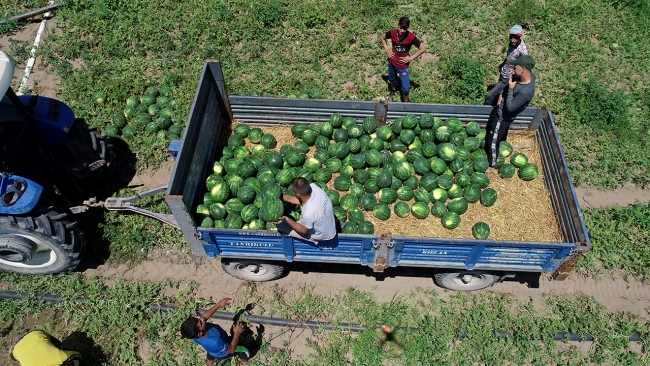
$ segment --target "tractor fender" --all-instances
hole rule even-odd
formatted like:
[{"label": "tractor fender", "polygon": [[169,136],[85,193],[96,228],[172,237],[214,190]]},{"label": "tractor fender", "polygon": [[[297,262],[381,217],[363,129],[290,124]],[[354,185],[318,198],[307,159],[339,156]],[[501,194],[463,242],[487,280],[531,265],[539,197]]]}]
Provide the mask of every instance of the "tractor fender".
[{"label": "tractor fender", "polygon": [[68,133],[74,121],[74,113],[70,107],[61,101],[47,97],[31,95],[23,95],[18,97],[24,105],[28,105],[32,107],[37,117],[37,127],[40,139],[46,146],[51,147],[65,137]]},{"label": "tractor fender", "polygon": [[40,198],[43,191],[42,186],[28,179],[14,175],[7,175],[3,174],[0,183],[0,214],[7,215],[16,215],[31,212],[36,206]]}]

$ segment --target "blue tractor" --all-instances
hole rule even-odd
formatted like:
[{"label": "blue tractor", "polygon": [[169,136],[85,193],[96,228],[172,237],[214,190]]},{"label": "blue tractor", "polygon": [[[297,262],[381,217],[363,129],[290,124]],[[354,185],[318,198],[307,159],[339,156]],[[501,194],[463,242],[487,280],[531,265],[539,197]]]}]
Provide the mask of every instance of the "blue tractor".
[{"label": "blue tractor", "polygon": [[88,210],[90,199],[98,187],[104,184],[112,165],[113,158],[109,142],[96,130],[80,119],[75,118],[73,111],[61,101],[41,96],[18,96],[10,87],[16,65],[6,53],[0,51],[0,96],[4,96],[0,104],[0,270],[24,274],[50,274],[73,270],[79,263],[84,251],[83,233],[72,218],[74,214]]}]

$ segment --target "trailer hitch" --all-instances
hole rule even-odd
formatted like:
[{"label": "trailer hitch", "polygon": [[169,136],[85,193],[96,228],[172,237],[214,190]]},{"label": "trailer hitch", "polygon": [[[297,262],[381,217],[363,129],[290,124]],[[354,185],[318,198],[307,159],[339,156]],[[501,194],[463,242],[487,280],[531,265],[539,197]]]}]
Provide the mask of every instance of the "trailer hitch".
[{"label": "trailer hitch", "polygon": [[167,185],[159,187],[142,192],[133,196],[117,198],[113,197],[106,199],[104,205],[108,210],[119,211],[132,211],[155,219],[180,229],[176,219],[172,214],[167,214],[157,213],[134,206],[134,203],[141,199],[167,190]]},{"label": "trailer hitch", "polygon": [[389,258],[389,250],[394,246],[394,242],[391,241],[392,235],[393,234],[388,233],[384,234],[380,234],[377,238],[377,240],[372,240],[373,247],[376,249],[373,263],[372,267],[374,272],[383,272],[386,268],[390,267]]}]

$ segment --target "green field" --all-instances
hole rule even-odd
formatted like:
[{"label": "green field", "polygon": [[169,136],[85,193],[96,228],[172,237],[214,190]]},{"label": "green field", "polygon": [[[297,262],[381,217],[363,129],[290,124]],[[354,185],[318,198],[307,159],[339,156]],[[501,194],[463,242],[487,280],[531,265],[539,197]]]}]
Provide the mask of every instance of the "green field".
[{"label": "green field", "polygon": [[[103,128],[123,111],[128,96],[141,95],[148,86],[168,85],[179,104],[171,119],[182,126],[188,115],[204,59],[220,59],[230,94],[295,95],[302,91],[319,90],[324,98],[369,100],[387,95],[385,54],[380,46],[379,35],[395,26],[399,16],[410,15],[412,28],[427,45],[427,57],[411,63],[412,102],[479,104],[488,86],[497,81],[497,67],[503,59],[508,29],[516,22],[524,25],[525,40],[536,62],[537,89],[533,105],[552,109],[575,185],[612,188],[632,183],[644,187],[650,182],[650,93],[647,88],[650,69],[650,0],[628,0],[414,1],[270,0],[147,1],[77,0],[61,7],[53,18],[59,31],[47,34],[39,51],[41,63],[62,79],[56,93],[90,124]],[[332,299],[312,297],[307,289],[282,306],[271,291],[253,299],[267,303],[267,311],[277,316],[308,315],[371,326],[381,321],[421,329],[404,335],[403,352],[373,348],[378,338],[373,329],[360,334],[330,332],[311,337],[312,354],[305,360],[297,360],[287,351],[265,349],[259,364],[278,365],[337,365],[347,354],[355,364],[414,364],[423,358],[441,364],[612,364],[641,365],[649,362],[645,343],[641,352],[632,352],[619,334],[648,334],[647,321],[609,312],[588,297],[550,297],[542,309],[498,295],[458,295],[445,302],[431,292],[389,303],[378,303],[371,294],[351,290]],[[178,296],[162,296],[163,290],[178,284],[117,282],[107,286],[102,279],[86,279],[76,274],[35,278],[0,273],[0,282],[6,290],[84,296],[94,301],[84,306],[67,303],[56,307],[37,301],[0,301],[0,312],[6,336],[18,332],[25,316],[47,309],[60,315],[60,320],[40,325],[62,336],[67,323],[88,334],[104,351],[85,349],[95,364],[138,365],[133,338],[148,339],[159,354],[146,365],[168,365],[180,359],[183,365],[198,365],[204,362],[194,346],[176,338],[176,326],[194,305],[191,286]],[[646,250],[650,228],[650,210],[646,203],[624,208],[583,210],[595,250],[578,267],[585,275],[620,269],[631,275],[647,277],[650,260]],[[114,264],[142,260],[151,248],[187,248],[181,233],[145,217],[96,210],[78,218],[91,243],[87,256],[96,262]],[[167,142],[139,135],[128,141],[139,169],[156,168],[167,158]],[[559,331],[590,333],[598,339],[586,353],[573,346],[560,347],[548,338]],[[43,1],[5,1],[0,4],[0,18],[45,5]],[[184,307],[180,313],[156,314],[144,309],[148,302],[170,302]],[[10,54],[19,62],[26,60],[31,42],[11,42]],[[160,213],[167,209],[161,194],[141,204]],[[0,35],[9,38],[24,25],[12,23],[0,27]],[[107,93],[107,103],[97,105],[91,97],[97,90]],[[493,336],[495,329],[516,333],[514,339]]]}]

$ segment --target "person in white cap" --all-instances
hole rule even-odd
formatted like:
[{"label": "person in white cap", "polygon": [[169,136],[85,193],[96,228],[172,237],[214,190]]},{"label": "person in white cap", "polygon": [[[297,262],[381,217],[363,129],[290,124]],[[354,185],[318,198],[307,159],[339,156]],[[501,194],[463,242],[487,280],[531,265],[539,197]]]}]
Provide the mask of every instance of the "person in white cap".
[{"label": "person in white cap", "polygon": [[509,32],[509,45],[506,52],[506,57],[502,64],[499,66],[500,72],[500,81],[488,92],[483,105],[489,105],[496,106],[500,95],[508,83],[509,78],[513,73],[513,66],[507,62],[510,60],[514,60],[523,55],[528,55],[528,50],[526,45],[522,39],[523,33],[522,27],[517,24],[512,27]]}]

